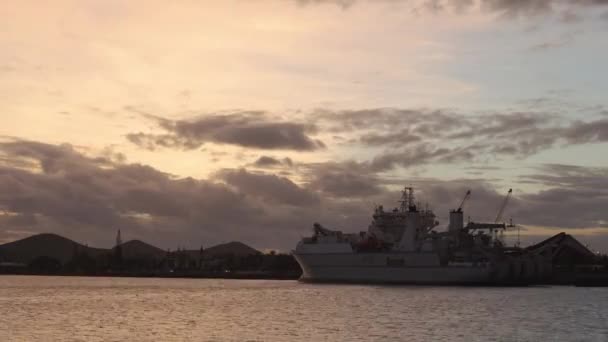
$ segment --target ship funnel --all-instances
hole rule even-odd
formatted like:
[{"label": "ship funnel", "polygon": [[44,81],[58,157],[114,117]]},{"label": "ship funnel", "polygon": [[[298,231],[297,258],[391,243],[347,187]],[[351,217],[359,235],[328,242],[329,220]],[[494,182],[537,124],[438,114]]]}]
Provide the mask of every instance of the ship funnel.
[{"label": "ship funnel", "polygon": [[457,232],[463,229],[464,225],[463,213],[460,209],[460,211],[455,210],[450,212],[449,220],[449,224],[448,228],[449,232]]}]

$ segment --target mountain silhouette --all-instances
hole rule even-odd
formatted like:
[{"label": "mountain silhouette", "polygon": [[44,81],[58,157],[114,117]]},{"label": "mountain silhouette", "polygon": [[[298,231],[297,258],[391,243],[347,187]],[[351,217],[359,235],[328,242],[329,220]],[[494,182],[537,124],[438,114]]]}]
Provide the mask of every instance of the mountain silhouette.
[{"label": "mountain silhouette", "polygon": [[122,254],[123,258],[130,259],[153,259],[160,260],[166,256],[166,251],[151,245],[139,240],[130,240],[120,245],[122,250]]},{"label": "mountain silhouette", "polygon": [[93,257],[103,253],[105,249],[93,248],[81,244],[59,235],[50,233],[43,233],[12,242],[0,245],[0,260],[28,263],[37,257],[41,256],[45,256],[53,258],[63,263],[67,262],[73,257],[74,253],[85,253]]},{"label": "mountain silhouette", "polygon": [[241,257],[251,255],[261,254],[259,251],[243,243],[236,241],[226,243],[207,248],[204,252],[208,256],[216,256],[227,255],[232,254],[238,257]]},{"label": "mountain silhouette", "polygon": [[[0,245],[0,261],[9,261],[14,262],[29,263],[36,258],[42,256],[54,258],[62,263],[66,263],[72,259],[76,253],[81,254],[85,254],[92,257],[97,257],[103,254],[112,254],[115,247],[110,249],[95,248],[86,246],[59,235],[50,233],[43,233],[8,243]],[[131,240],[121,244],[121,252],[124,259],[151,259],[160,260],[166,257],[166,251],[154,246],[139,240]],[[233,255],[237,257],[259,254],[262,254],[255,249],[241,242],[233,241],[204,249],[205,255],[213,257],[218,256]]]}]

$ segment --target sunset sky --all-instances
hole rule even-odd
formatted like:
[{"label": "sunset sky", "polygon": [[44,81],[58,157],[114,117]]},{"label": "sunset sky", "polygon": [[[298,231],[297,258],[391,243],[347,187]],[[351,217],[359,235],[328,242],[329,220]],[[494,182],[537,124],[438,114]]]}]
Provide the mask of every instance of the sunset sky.
[{"label": "sunset sky", "polygon": [[456,207],[468,188],[473,192],[464,212],[476,221],[493,220],[509,187],[515,193],[504,215],[521,227],[522,240],[528,244],[565,230],[595,250],[608,251],[608,0],[420,0],[297,0],[147,1],[89,0],[23,1],[0,2],[0,244],[43,232],[54,232],[91,246],[110,247],[119,228],[124,240],[140,239],[164,248],[196,248],[237,239],[260,249],[290,250],[316,223],[350,232],[366,230],[375,204],[395,206],[402,186],[415,186],[420,204],[430,204],[444,227],[449,209]]}]

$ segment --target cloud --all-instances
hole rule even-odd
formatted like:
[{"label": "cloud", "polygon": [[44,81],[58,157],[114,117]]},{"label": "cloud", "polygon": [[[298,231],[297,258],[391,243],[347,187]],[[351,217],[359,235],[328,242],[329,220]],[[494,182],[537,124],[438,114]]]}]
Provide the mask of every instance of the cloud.
[{"label": "cloud", "polygon": [[562,130],[563,137],[568,143],[575,144],[581,144],[591,142],[608,142],[608,119],[595,120],[597,121],[587,122],[577,121]]},{"label": "cloud", "polygon": [[307,171],[304,172],[311,188],[322,192],[325,196],[329,196],[347,198],[362,197],[381,194],[384,190],[380,180],[366,165],[350,161],[345,162],[333,162],[313,164],[307,166]]},{"label": "cloud", "polygon": [[534,194],[525,194],[521,196],[521,204],[515,214],[524,217],[529,224],[541,225],[554,227],[573,228],[608,227],[608,213],[605,209],[608,205],[608,168],[575,166],[571,165],[549,164],[538,168],[541,173],[523,176],[521,180],[543,185],[547,189]]},{"label": "cloud", "polygon": [[559,2],[555,0],[482,0],[480,4],[481,8],[493,12],[498,12],[510,17],[514,17],[522,15],[527,16],[547,13],[552,11],[555,4]]},{"label": "cloud", "polygon": [[386,134],[382,134],[372,133],[364,135],[360,139],[361,143],[371,146],[388,145],[406,145],[411,143],[420,141],[422,139],[420,137],[412,133],[408,130],[404,130],[396,133]]},{"label": "cloud", "polygon": [[[428,109],[371,108],[371,109],[336,111],[321,109],[307,114],[311,121],[317,124],[309,129],[303,124],[290,124],[268,120],[270,115],[263,112],[250,112],[202,118],[188,121],[173,121],[157,118],[159,125],[172,133],[152,135],[144,134],[132,134],[128,139],[143,147],[156,148],[160,146],[176,148],[194,148],[207,141],[237,144],[241,146],[272,149],[281,147],[297,150],[321,146],[305,134],[310,131],[319,134],[339,134],[349,136],[350,145],[371,149],[368,160],[358,162],[372,173],[388,171],[398,167],[409,168],[432,164],[443,164],[483,162],[505,158],[523,158],[545,150],[561,146],[608,142],[608,121],[602,118],[585,121],[571,121],[558,112],[526,110],[522,111],[496,111],[465,113],[452,109]],[[281,160],[263,155],[250,166],[261,169],[293,167],[290,159]],[[295,125],[290,133],[281,134],[284,125]],[[317,184],[319,190],[328,187]]]},{"label": "cloud", "polygon": [[[514,223],[525,226],[550,227],[556,232],[573,228],[606,228],[608,234],[608,213],[605,209],[608,205],[608,168],[595,168],[567,165],[543,165],[534,173],[520,177],[520,182],[513,184],[514,193],[505,210],[503,220],[513,219]],[[475,221],[486,221],[493,222],[506,195],[508,189],[499,189],[486,180],[460,179],[445,181],[435,179],[419,180],[414,179],[410,182],[418,191],[417,199],[423,204],[429,202],[443,226],[447,223],[447,212],[456,207],[468,189],[472,189],[472,196],[465,206],[465,214]],[[526,192],[525,187],[530,181],[544,189],[537,192]]]},{"label": "cloud", "polygon": [[295,0],[298,4],[302,6],[318,4],[332,4],[337,5],[342,8],[346,9],[352,6],[358,0]]},{"label": "cloud", "polygon": [[302,151],[309,151],[326,147],[320,140],[311,138],[310,134],[316,133],[317,129],[314,125],[272,119],[263,112],[248,111],[221,115],[208,115],[186,120],[172,120],[156,117],[151,117],[165,133],[161,134],[145,133],[141,132],[128,134],[127,139],[134,144],[143,148],[151,150],[161,147],[189,150],[198,148],[207,142],[235,145],[249,148],[264,149],[278,149]]},{"label": "cloud", "polygon": [[565,23],[569,24],[573,24],[581,22],[583,19],[581,16],[571,9],[568,9],[560,13],[559,21]]},{"label": "cloud", "polygon": [[350,142],[365,148],[373,148],[372,157],[363,163],[376,172],[389,170],[397,166],[408,168],[433,163],[482,162],[489,160],[514,157],[523,158],[551,148],[563,146],[608,142],[608,121],[604,118],[598,118],[585,121],[573,121],[556,112],[534,111],[498,111],[464,114],[454,110],[406,109],[378,108],[355,111],[317,111],[315,117],[321,128],[334,133],[346,133],[356,137]]},{"label": "cloud", "polygon": [[[523,16],[535,16],[554,12],[557,8],[564,7],[570,7],[570,11],[575,7],[596,7],[608,5],[608,1],[604,0],[423,0],[419,1],[405,0],[384,0],[383,2],[389,4],[402,4],[408,6],[416,13],[423,11],[428,11],[433,13],[450,10],[456,13],[461,13],[476,9],[491,13],[498,13],[500,16],[513,18]],[[299,5],[320,4],[333,4],[345,9],[351,8],[357,3],[369,3],[380,2],[376,0],[295,0]]]},{"label": "cloud", "polygon": [[439,129],[449,126],[453,128],[463,126],[462,115],[445,109],[427,109],[423,108],[417,109],[385,108],[368,108],[370,109],[336,111],[326,110],[318,110],[312,114],[313,118],[325,125],[328,130],[334,132],[346,132],[356,130],[391,130],[404,127],[410,128],[415,126],[417,131],[427,134]]},{"label": "cloud", "polygon": [[199,148],[204,143],[200,141],[192,141],[178,137],[178,136],[170,134],[148,134],[140,132],[138,133],[129,133],[126,137],[128,141],[142,148],[153,151],[159,148],[175,149],[190,150]]},{"label": "cloud", "polygon": [[[439,218],[441,224],[444,228],[448,222],[448,215],[449,211],[457,208],[468,190],[471,190],[472,196],[466,203],[464,207],[465,214],[473,221],[480,222],[493,222],[504,199],[507,189],[496,189],[490,182],[480,179],[456,179],[448,181],[444,181],[433,179],[411,181],[412,186],[418,189],[417,200],[422,205],[429,204]],[[506,214],[510,214],[512,209],[510,206]]]},{"label": "cloud", "polygon": [[244,169],[237,170],[225,170],[218,172],[217,177],[223,180],[228,184],[233,186],[241,192],[250,196],[272,203],[291,205],[297,206],[300,205],[309,205],[318,204],[320,201],[317,194],[300,187],[287,178],[270,174],[258,173],[252,173]]},{"label": "cloud", "polygon": [[554,40],[541,43],[531,46],[528,50],[536,52],[545,51],[551,49],[560,48],[572,44],[575,40],[576,36],[582,32],[579,31],[575,31],[571,32],[568,32],[561,35],[561,36]]},{"label": "cloud", "polygon": [[375,157],[368,163],[370,168],[377,172],[387,171],[398,166],[405,168],[409,168],[416,167],[432,163],[452,163],[473,161],[477,153],[475,151],[481,148],[475,145],[459,148],[428,147],[424,143],[411,148],[406,148],[396,152],[386,152]]},{"label": "cloud", "polygon": [[282,163],[281,161],[272,157],[266,156],[260,156],[254,163],[255,166],[262,167],[271,167],[281,165]]},{"label": "cloud", "polygon": [[[276,204],[277,200],[267,196],[268,203],[247,195],[244,191],[210,180],[197,180],[190,178],[177,178],[145,165],[114,162],[83,155],[68,145],[54,145],[28,141],[13,141],[0,144],[0,152],[4,157],[15,160],[32,159],[39,165],[35,169],[6,166],[0,167],[0,231],[11,228],[37,232],[50,231],[85,241],[109,241],[117,229],[122,229],[128,235],[153,242],[162,246],[173,247],[184,238],[202,243],[240,238],[251,243],[263,243],[255,229],[264,229],[271,211],[284,206]],[[285,238],[279,225],[271,225],[266,232],[270,234],[278,228],[277,235]],[[279,193],[281,199],[288,199],[289,193]],[[292,202],[303,201],[304,196],[300,194]],[[264,182],[265,186],[272,185],[272,180]],[[19,223],[15,218],[23,218]],[[298,224],[291,222],[294,227]]]},{"label": "cloud", "polygon": [[[434,209],[443,226],[447,223],[447,212],[459,203],[467,189],[473,189],[473,195],[465,209],[468,216],[477,221],[493,220],[507,189],[496,189],[488,179],[455,179],[450,181],[410,177],[386,178],[380,175],[371,163],[355,161],[295,164],[294,169],[303,181],[299,183],[275,174],[254,172],[244,169],[221,170],[209,179],[179,178],[145,165],[128,163],[110,158],[88,155],[70,145],[55,145],[29,141],[14,140],[0,143],[0,156],[14,163],[0,165],[0,240],[9,239],[13,232],[54,232],[94,245],[109,245],[117,229],[121,229],[127,236],[146,240],[164,247],[173,247],[184,242],[191,247],[238,239],[259,247],[288,249],[293,246],[301,235],[307,234],[312,222],[320,222],[327,226],[354,232],[366,229],[374,203],[391,207],[399,197],[399,187],[412,184],[417,190],[417,200],[424,206],[426,202]],[[608,219],[605,209],[608,204],[608,169],[563,165],[545,165],[537,171],[521,178],[521,184],[533,183],[543,191],[528,193],[517,189],[505,215],[520,224],[550,227],[607,227]],[[425,151],[436,159],[447,158],[450,152]]]},{"label": "cloud", "polygon": [[268,156],[261,156],[251,165],[258,168],[271,168],[280,167],[284,166],[289,167],[293,166],[293,162],[291,158],[287,157],[280,159]]}]

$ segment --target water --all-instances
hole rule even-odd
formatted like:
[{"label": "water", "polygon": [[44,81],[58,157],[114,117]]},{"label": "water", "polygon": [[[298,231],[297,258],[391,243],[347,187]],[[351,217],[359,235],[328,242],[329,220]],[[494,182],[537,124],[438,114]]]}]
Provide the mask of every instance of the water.
[{"label": "water", "polygon": [[608,341],[608,288],[542,287],[510,288],[422,287],[313,285],[287,281],[108,278],[0,276],[0,341],[350,341]]}]

